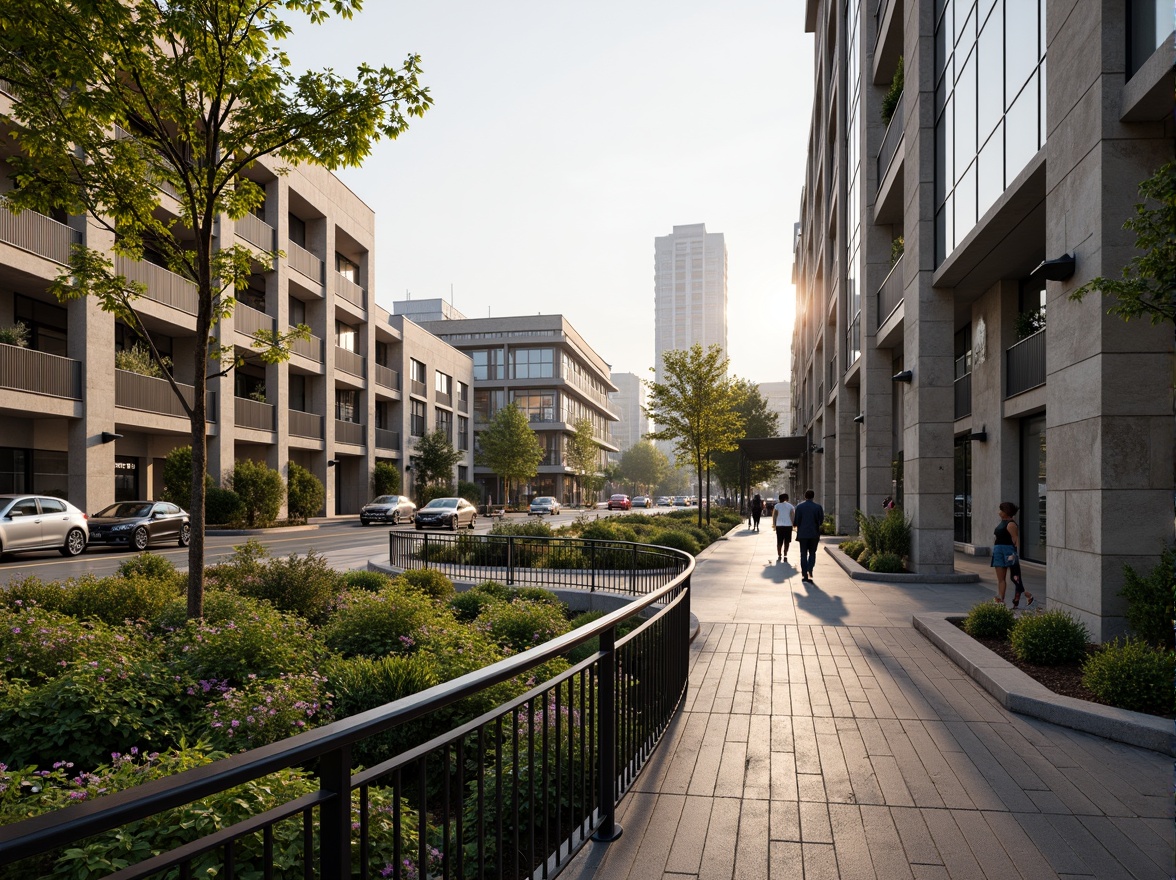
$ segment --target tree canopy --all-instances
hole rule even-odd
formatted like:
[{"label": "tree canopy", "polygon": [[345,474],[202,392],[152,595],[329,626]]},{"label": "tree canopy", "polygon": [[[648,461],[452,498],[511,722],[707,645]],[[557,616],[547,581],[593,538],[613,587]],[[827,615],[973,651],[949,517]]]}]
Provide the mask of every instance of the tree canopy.
[{"label": "tree canopy", "polygon": [[[206,447],[206,383],[212,358],[215,371],[233,367],[233,347],[219,339],[215,325],[233,312],[235,290],[244,286],[254,261],[270,265],[277,254],[247,248],[218,233],[219,218],[240,219],[264,203],[264,190],[248,176],[259,159],[317,164],[330,169],[360,164],[380,138],[397,138],[432,102],[419,80],[420,58],[411,54],[400,67],[360,65],[350,78],[327,71],[296,73],[278,43],[293,32],[283,16],[294,14],[318,25],[332,13],[350,19],[361,0],[145,0],[79,4],[65,0],[0,0],[0,73],[15,94],[12,110],[2,120],[18,150],[8,161],[15,188],[4,197],[11,210],[87,216],[114,238],[112,248],[75,247],[70,265],[51,287],[61,299],[94,295],[105,309],[125,323],[149,350],[190,418],[192,446],[192,538],[189,554],[188,615],[202,617],[203,596]],[[150,329],[140,318],[135,303],[147,290],[117,271],[114,256],[139,261],[148,253],[195,286],[197,301],[191,382],[197,390],[189,403],[164,363]],[[287,358],[291,339],[310,333],[301,325],[290,332],[257,332],[253,346],[264,363]]]},{"label": "tree canopy", "polygon": [[585,489],[594,490],[599,469],[600,447],[596,440],[591,421],[581,418],[574,423],[575,433],[568,438],[566,456],[568,465],[576,475],[580,487],[581,501]]},{"label": "tree canopy", "polygon": [[485,430],[479,433],[476,460],[479,465],[487,467],[502,478],[509,499],[512,485],[532,479],[538,473],[538,467],[544,456],[544,451],[526,416],[514,402],[497,411]]},{"label": "tree canopy", "polygon": [[[732,390],[735,400],[735,408],[743,421],[743,436],[757,438],[779,436],[779,414],[768,409],[767,401],[760,392],[758,384],[737,377],[732,382]],[[740,455],[738,451],[717,453],[714,457],[713,472],[726,495],[733,495],[740,489]],[[772,482],[780,473],[779,461],[756,461],[750,463],[750,485],[758,485],[764,482]]]},{"label": "tree canopy", "polygon": [[427,500],[424,496],[431,490],[442,490],[442,494],[451,494],[454,483],[454,469],[462,460],[463,454],[456,450],[444,430],[439,428],[417,440],[413,460],[413,467],[416,478],[416,487],[419,503],[423,503]]},{"label": "tree canopy", "polygon": [[648,493],[665,480],[671,471],[671,465],[664,453],[648,440],[643,439],[632,446],[623,454],[620,463],[620,473],[624,479],[631,482]]}]

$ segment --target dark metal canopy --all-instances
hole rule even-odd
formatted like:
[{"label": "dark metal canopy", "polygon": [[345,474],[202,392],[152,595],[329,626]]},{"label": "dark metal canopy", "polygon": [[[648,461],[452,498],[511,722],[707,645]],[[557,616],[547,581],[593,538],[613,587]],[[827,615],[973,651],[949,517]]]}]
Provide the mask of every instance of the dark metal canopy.
[{"label": "dark metal canopy", "polygon": [[745,459],[749,461],[780,460],[797,459],[802,457],[808,448],[808,440],[804,435],[795,437],[745,438],[737,441],[740,450]]}]

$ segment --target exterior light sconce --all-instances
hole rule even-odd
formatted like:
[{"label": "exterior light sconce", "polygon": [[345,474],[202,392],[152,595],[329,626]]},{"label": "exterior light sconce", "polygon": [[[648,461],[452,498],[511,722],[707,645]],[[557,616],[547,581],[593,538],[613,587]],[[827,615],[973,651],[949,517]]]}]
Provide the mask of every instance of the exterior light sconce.
[{"label": "exterior light sconce", "polygon": [[333,467],[339,464],[339,461],[335,459],[329,459],[326,463],[328,468]]},{"label": "exterior light sconce", "polygon": [[818,454],[823,454],[824,451],[823,446],[819,446],[814,443],[811,447],[811,452]]},{"label": "exterior light sconce", "polygon": [[986,430],[986,425],[979,430],[970,432],[970,440],[978,442],[987,442],[988,436]]},{"label": "exterior light sconce", "polygon": [[1065,281],[1072,277],[1075,271],[1076,260],[1074,254],[1068,253],[1057,258],[1046,260],[1039,264],[1030,274],[1034,279],[1050,281]]},{"label": "exterior light sconce", "polygon": [[103,444],[110,443],[123,438],[123,435],[118,433],[113,432],[103,431],[101,435],[101,441]]},{"label": "exterior light sconce", "polygon": [[913,374],[911,370],[904,370],[898,373],[897,373],[892,376],[892,381],[906,383],[908,384],[912,382],[913,378]]},{"label": "exterior light sconce", "polygon": [[861,424],[865,422],[865,417],[864,413],[859,412],[859,414],[854,417],[853,422],[857,424]]}]

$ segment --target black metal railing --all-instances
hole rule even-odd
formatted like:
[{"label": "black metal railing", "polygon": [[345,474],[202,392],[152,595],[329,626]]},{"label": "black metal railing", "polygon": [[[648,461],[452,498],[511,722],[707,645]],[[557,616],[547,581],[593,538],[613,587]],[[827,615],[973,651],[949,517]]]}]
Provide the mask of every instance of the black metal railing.
[{"label": "black metal railing", "polygon": [[967,373],[954,380],[954,418],[958,420],[971,414],[972,410],[971,373]]},{"label": "black metal railing", "polygon": [[1043,329],[1009,347],[1006,352],[1006,398],[1045,384],[1046,380],[1045,362],[1046,358],[1046,345],[1045,330]]},{"label": "black metal railing", "polygon": [[903,255],[900,254],[878,290],[876,313],[876,327],[881,327],[904,300],[904,288]]},{"label": "black metal railing", "polygon": [[904,127],[903,114],[903,96],[900,94],[882,141],[877,159],[877,186],[881,187],[903,140]]},{"label": "black metal railing", "polygon": [[[162,876],[301,876],[343,880],[350,877],[531,878],[556,875],[588,839],[615,839],[614,808],[655,749],[687,691],[691,557],[665,548],[598,542],[605,549],[635,561],[642,573],[659,572],[660,587],[643,578],[626,590],[623,577],[613,586],[633,596],[625,606],[567,634],[425,691],[294,737],[96,799],[0,827],[0,866],[21,871],[20,860],[73,847],[97,835],[133,835],[132,824],[290,768],[313,768],[318,788],[209,835],[172,825],[168,841],[190,840],[110,875],[122,880]],[[463,722],[458,714],[471,696],[484,706],[497,685],[551,669],[547,664],[578,647],[591,653],[526,692]],[[387,741],[395,729],[401,747],[392,755],[360,770],[352,759],[360,747]],[[540,560],[574,548],[566,538],[539,552],[542,539],[525,539]],[[405,737],[445,718],[449,731],[406,741]],[[620,638],[616,627],[636,614],[641,624]],[[580,540],[578,551],[591,554],[590,542]],[[404,555],[424,541],[401,546]],[[430,536],[430,547],[449,543]]]}]

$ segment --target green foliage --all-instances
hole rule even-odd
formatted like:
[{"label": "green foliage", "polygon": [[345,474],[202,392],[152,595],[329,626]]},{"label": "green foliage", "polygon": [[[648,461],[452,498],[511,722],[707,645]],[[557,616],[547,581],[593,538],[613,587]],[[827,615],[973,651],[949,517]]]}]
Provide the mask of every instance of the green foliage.
[{"label": "green foliage", "polygon": [[834,535],[838,533],[835,517],[832,513],[827,513],[823,519],[821,528],[822,534],[829,535]]},{"label": "green foliage", "polygon": [[221,525],[234,525],[244,516],[244,506],[238,494],[231,489],[212,486],[206,490],[206,523]]},{"label": "green foliage", "polygon": [[512,485],[532,479],[538,473],[538,467],[544,456],[544,451],[528,421],[527,417],[514,402],[497,411],[486,428],[480,434],[476,463],[488,468],[504,480],[508,499]]},{"label": "green foliage", "polygon": [[[238,687],[210,687],[211,699],[203,711],[202,726],[211,744],[226,751],[242,751],[271,743],[301,732],[319,722],[326,698],[326,680],[315,671],[263,679],[249,679]],[[199,688],[190,686],[189,693],[196,695]]]},{"label": "green foliage", "polygon": [[985,600],[973,606],[966,617],[963,627],[965,632],[975,638],[1006,640],[1016,620],[1012,611],[1003,604]]},{"label": "green foliage", "polygon": [[896,109],[904,88],[904,68],[903,59],[900,55],[896,69],[887,92],[883,97],[880,108],[882,121],[888,126]]},{"label": "green foliage", "polygon": [[458,593],[451,598],[448,604],[458,621],[465,623],[475,620],[489,604],[504,601],[478,589],[472,589]]},{"label": "green foliage", "polygon": [[513,592],[511,588],[505,585],[495,581],[487,580],[476,585],[472,590],[484,594],[499,600],[507,602],[511,601],[513,597]]},{"label": "green foliage", "polygon": [[215,565],[208,569],[207,578],[210,587],[222,590],[240,591],[246,578],[259,578],[262,568],[269,558],[269,551],[262,543],[250,537],[245,543],[235,546],[233,554],[227,561]]},{"label": "green foliage", "polygon": [[393,494],[399,494],[401,490],[401,477],[399,469],[393,462],[382,461],[375,464],[372,475],[372,487],[374,496]]},{"label": "green foliage", "polygon": [[866,547],[873,553],[888,553],[897,556],[901,559],[909,556],[912,530],[911,522],[903,514],[900,508],[892,508],[882,515],[872,516],[857,510],[854,515],[858,525],[861,538]]},{"label": "green foliage", "polygon": [[32,604],[0,609],[0,674],[5,679],[23,679],[35,683],[58,676],[78,664],[120,662],[133,659],[137,653],[143,653],[131,634],[98,621],[82,622],[64,612],[45,609]]},{"label": "green foliage", "polygon": [[139,576],[159,580],[176,580],[177,585],[182,584],[182,577],[177,571],[173,563],[164,556],[148,552],[144,552],[135,555],[121,563],[117,570],[118,575],[125,578]]},{"label": "green foliage", "polygon": [[664,531],[659,534],[655,542],[658,546],[663,546],[682,551],[696,556],[701,550],[699,543],[692,535],[684,531]]},{"label": "green foliage", "polygon": [[841,542],[838,546],[840,550],[852,559],[856,560],[857,557],[865,547],[864,542],[859,540],[849,540]]},{"label": "green foliage", "polygon": [[269,526],[277,519],[285,491],[285,484],[279,472],[262,463],[247,459],[238,459],[228,480],[229,486],[240,498],[242,515],[248,528]]},{"label": "green foliage", "polygon": [[256,573],[242,577],[235,587],[242,595],[265,601],[280,611],[291,613],[317,625],[326,621],[341,591],[340,576],[321,555],[310,550],[304,558],[294,554],[288,557],[269,559],[258,565]]},{"label": "green foliage", "polygon": [[0,606],[12,609],[30,608],[36,606],[43,610],[52,611],[61,611],[65,603],[65,592],[60,584],[53,582],[46,583],[35,575],[27,575],[0,586]]},{"label": "green foliage", "polygon": [[347,657],[355,656],[380,657],[390,654],[413,654],[426,628],[445,625],[445,617],[426,594],[412,588],[394,585],[378,593],[354,592],[341,595],[335,616],[322,628],[322,638],[329,648]]},{"label": "green foliage", "polygon": [[419,507],[423,507],[436,498],[453,497],[454,493],[454,489],[451,483],[435,483],[422,486],[418,484],[416,495],[416,500]]},{"label": "green foliage", "polygon": [[[422,505],[433,497],[445,497],[453,494],[454,468],[464,459],[464,454],[456,450],[444,430],[439,428],[417,439],[413,463],[418,495],[418,503]],[[425,493],[430,489],[444,489],[440,494]]]},{"label": "green foliage", "polygon": [[574,433],[567,439],[566,450],[566,463],[577,476],[581,493],[591,477],[595,476],[599,469],[601,448],[595,438],[591,420],[580,418],[574,424]]},{"label": "green foliage", "polygon": [[1018,313],[1014,323],[1014,334],[1017,340],[1023,340],[1046,328],[1046,311],[1044,306],[1037,307]]},{"label": "green foliage", "polygon": [[1129,638],[1104,644],[1100,651],[1089,657],[1083,665],[1083,683],[1101,700],[1116,707],[1160,715],[1169,715],[1176,711],[1176,691],[1172,685],[1176,674],[1176,654],[1170,649],[1158,650],[1142,640]]},{"label": "green foliage", "polygon": [[459,480],[457,484],[457,495],[471,502],[476,506],[483,503],[484,495],[483,490],[481,485],[473,482],[463,480]]},{"label": "green foliage", "polygon": [[876,554],[870,559],[869,570],[873,572],[884,573],[896,573],[903,572],[904,568],[901,557],[891,552],[881,552]]},{"label": "green foliage", "polygon": [[659,484],[666,478],[672,468],[665,454],[648,440],[642,439],[625,451],[620,460],[620,477],[646,491]]},{"label": "green foliage", "polygon": [[455,593],[455,588],[453,582],[441,572],[434,569],[415,569],[403,572],[397,579],[403,582],[413,589],[418,591],[435,600],[443,602],[448,601]]},{"label": "green foliage", "polygon": [[63,611],[80,620],[100,621],[115,626],[128,621],[153,621],[181,595],[182,583],[174,571],[160,579],[140,574],[99,578],[89,575],[71,580],[62,585],[64,596]]},{"label": "green foliage", "polygon": [[1120,279],[1096,277],[1070,294],[1070,299],[1079,301],[1089,292],[1097,290],[1109,298],[1108,312],[1128,321],[1134,318],[1148,318],[1153,325],[1176,322],[1176,298],[1172,295],[1176,287],[1176,162],[1168,162],[1139,185],[1139,192],[1144,201],[1135,205],[1135,216],[1126,221],[1123,228],[1134,233],[1136,253],[1123,268]]},{"label": "green foliage", "polygon": [[532,586],[521,586],[513,590],[512,602],[520,600],[546,603],[564,609],[564,603],[554,592],[540,587]]},{"label": "green foliage", "polygon": [[341,586],[343,590],[366,590],[370,592],[378,592],[389,586],[393,580],[386,574],[378,571],[362,570],[353,570],[341,574]]},{"label": "green foliage", "polygon": [[1173,626],[1174,612],[1173,599],[1176,592],[1176,554],[1171,547],[1164,549],[1157,565],[1145,575],[1140,575],[1130,565],[1124,566],[1125,583],[1119,594],[1127,601],[1126,620],[1137,636],[1155,647],[1173,648]]},{"label": "green foliage", "polygon": [[[735,398],[735,409],[743,421],[743,437],[774,437],[780,435],[779,414],[769,408],[767,399],[761,394],[758,383],[735,377],[732,381],[732,392]],[[712,457],[712,473],[726,494],[735,495],[741,486],[741,455],[736,451],[715,453]],[[779,461],[751,461],[749,465],[749,483],[756,486],[764,482],[773,483],[780,474]]]},{"label": "green foliage", "polygon": [[1010,634],[1011,647],[1015,655],[1023,662],[1039,665],[1058,665],[1078,662],[1084,657],[1090,633],[1083,624],[1067,612],[1060,610],[1050,610],[1045,612],[1023,616],[1017,620]]},{"label": "green foliage", "polygon": [[[165,457],[163,469],[163,484],[162,499],[175,504],[187,510],[192,510],[192,446],[175,447]],[[205,473],[205,484],[207,494],[214,486],[211,476]],[[216,523],[230,521],[212,518],[212,514],[206,509],[206,521]]]},{"label": "green foliage", "polygon": [[900,235],[892,240],[891,244],[890,263],[891,269],[895,266],[900,258],[902,257],[905,251],[905,241],[904,236]]},{"label": "green foliage", "polygon": [[310,471],[294,462],[290,462],[287,489],[287,508],[289,518],[306,521],[310,517],[318,514],[323,508],[325,497],[325,488],[322,482]]},{"label": "green foliage", "polygon": [[875,553],[867,547],[864,547],[856,559],[858,564],[868,569],[870,563]]},{"label": "green foliage", "polygon": [[153,378],[163,378],[172,365],[171,359],[165,355],[161,355],[161,363],[154,359],[148,347],[137,342],[128,348],[115,351],[115,368]]},{"label": "green foliage", "polygon": [[525,521],[516,522],[500,521],[491,528],[489,535],[508,535],[526,537],[550,537],[554,534],[549,524],[541,519],[529,519]]},{"label": "green foliage", "polygon": [[27,325],[17,320],[13,325],[7,326],[0,326],[0,344],[4,344],[24,348],[28,346],[29,334],[29,329]]},{"label": "green foliage", "polygon": [[494,603],[485,608],[477,621],[486,626],[492,638],[501,645],[514,651],[523,651],[549,640],[570,630],[570,626],[561,606],[556,606],[544,601],[534,601],[521,598],[511,603]]}]

